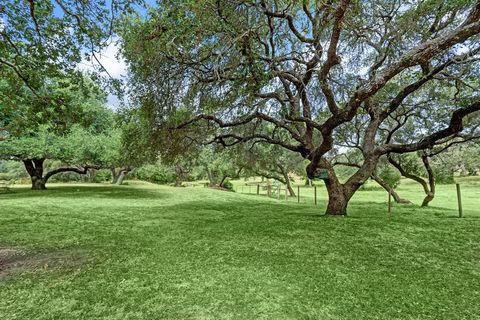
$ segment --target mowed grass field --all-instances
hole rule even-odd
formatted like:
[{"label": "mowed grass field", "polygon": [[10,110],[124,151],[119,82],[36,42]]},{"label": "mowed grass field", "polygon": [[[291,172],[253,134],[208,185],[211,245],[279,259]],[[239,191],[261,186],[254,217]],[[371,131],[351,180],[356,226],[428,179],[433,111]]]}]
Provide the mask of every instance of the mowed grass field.
[{"label": "mowed grass field", "polygon": [[[325,218],[321,216],[325,207],[325,189],[318,186],[319,204],[315,206],[307,188],[301,190],[301,204],[291,197],[288,201],[198,187],[178,188],[139,183],[126,186],[94,185],[51,185],[45,192],[31,191],[26,187],[17,187],[12,193],[0,194],[0,319],[420,319],[480,319],[480,186],[473,181],[462,182],[465,218],[457,219],[455,185],[439,186],[438,195],[431,208],[421,209],[416,205],[395,206],[392,216],[386,213],[386,193],[379,189],[358,192],[350,205],[348,218]],[[404,182],[398,189],[402,196],[418,203],[422,198],[421,190]],[[237,188],[244,185],[236,181]]]}]

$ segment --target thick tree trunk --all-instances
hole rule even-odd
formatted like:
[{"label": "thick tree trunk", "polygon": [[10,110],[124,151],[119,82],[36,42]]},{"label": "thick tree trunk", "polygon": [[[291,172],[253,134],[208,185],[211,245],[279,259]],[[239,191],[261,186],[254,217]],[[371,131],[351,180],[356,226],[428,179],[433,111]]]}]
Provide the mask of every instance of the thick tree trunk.
[{"label": "thick tree trunk", "polygon": [[34,190],[45,190],[46,188],[46,183],[44,179],[42,178],[37,178],[36,176],[32,176],[34,177],[31,177],[31,181],[32,185],[31,189]]},{"label": "thick tree trunk", "polygon": [[23,160],[26,170],[30,176],[32,185],[31,189],[34,190],[42,190],[46,189],[46,180],[43,176],[43,166],[45,159],[25,159],[27,160]]},{"label": "thick tree trunk", "polygon": [[183,180],[178,177],[177,177],[175,181],[175,185],[173,186],[177,187],[181,187],[183,183]]},{"label": "thick tree trunk", "polygon": [[428,192],[426,196],[422,202],[421,207],[427,207],[430,202],[434,199],[434,193],[430,192]]},{"label": "thick tree trunk", "polygon": [[[321,159],[318,163],[320,166],[315,165],[311,163],[306,167],[306,171],[309,178],[312,178],[318,175],[317,174],[319,169],[328,170],[328,179],[325,179],[324,182],[327,189],[328,195],[328,202],[327,207],[325,212],[325,216],[337,217],[346,216],[347,212],[348,201],[349,201],[354,192],[353,187],[348,189],[343,185],[340,182],[334,171],[333,167],[326,159]],[[350,194],[346,193],[351,190]]]},{"label": "thick tree trunk", "polygon": [[123,182],[128,173],[132,170],[132,168],[128,166],[121,168],[118,173],[117,173],[114,168],[112,171],[112,175],[114,172],[116,175],[115,184],[117,185],[121,185]]},{"label": "thick tree trunk", "polygon": [[327,216],[347,216],[347,207],[351,198],[361,185],[371,176],[375,169],[378,162],[378,155],[374,154],[370,154],[365,160],[357,172],[353,175],[343,184],[341,184],[330,162],[322,158],[318,163],[319,166],[316,167],[311,163],[305,168],[310,179],[318,175],[318,170],[327,170],[328,174],[328,178],[324,180],[328,194],[328,202],[325,214]]},{"label": "thick tree trunk", "polygon": [[129,171],[123,170],[122,170],[119,175],[115,184],[117,185],[121,185],[122,184],[125,177],[128,172]]},{"label": "thick tree trunk", "polygon": [[333,181],[337,179],[329,179],[324,181],[327,189],[328,195],[328,201],[327,208],[325,214],[327,216],[347,216],[347,208],[349,199],[350,198],[346,196],[344,188],[338,181]]},{"label": "thick tree trunk", "polygon": [[64,172],[75,172],[79,174],[87,174],[89,169],[94,167],[86,166],[82,168],[74,167],[62,167],[52,170],[48,172],[44,175],[44,171],[43,167],[45,159],[24,159],[23,162],[27,171],[31,178],[32,186],[32,190],[42,190],[46,189],[46,184],[50,177],[56,174]]},{"label": "thick tree trunk", "polygon": [[175,171],[176,175],[175,180],[175,187],[181,187],[185,178],[185,172],[184,168],[180,165],[177,164],[175,167]]}]

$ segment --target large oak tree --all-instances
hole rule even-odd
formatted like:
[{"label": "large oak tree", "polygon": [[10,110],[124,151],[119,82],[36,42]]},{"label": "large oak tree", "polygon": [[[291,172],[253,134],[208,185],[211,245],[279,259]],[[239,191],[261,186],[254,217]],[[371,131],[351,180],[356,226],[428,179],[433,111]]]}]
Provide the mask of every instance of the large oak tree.
[{"label": "large oak tree", "polygon": [[[125,55],[130,65],[132,93],[150,123],[153,140],[160,132],[183,131],[185,139],[195,139],[230,146],[248,141],[274,144],[298,153],[310,161],[306,169],[309,177],[315,177],[319,170],[327,170],[330,179],[325,181],[329,196],[326,215],[345,215],[349,201],[358,188],[371,176],[383,154],[407,153],[431,148],[456,135],[472,122],[470,115],[480,110],[478,84],[467,83],[479,69],[480,1],[351,1],[347,0],[303,1],[260,0],[254,1],[227,0],[175,1],[161,1],[158,8],[144,21],[136,16],[125,22],[123,37]],[[345,182],[340,182],[332,167],[332,154],[350,133],[364,158],[359,167]],[[398,115],[409,111],[412,118],[435,114],[436,125],[430,130],[423,130],[415,120],[413,134],[406,140],[397,137],[396,132],[409,122],[397,122]],[[425,92],[433,89],[448,95],[450,99]],[[420,103],[427,94],[429,103]]]}]

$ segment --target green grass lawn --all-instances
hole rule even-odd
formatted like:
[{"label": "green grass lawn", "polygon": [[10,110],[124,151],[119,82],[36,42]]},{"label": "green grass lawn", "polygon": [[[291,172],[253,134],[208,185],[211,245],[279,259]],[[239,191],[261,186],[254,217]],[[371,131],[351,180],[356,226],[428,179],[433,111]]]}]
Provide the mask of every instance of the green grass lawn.
[{"label": "green grass lawn", "polygon": [[[124,186],[94,185],[51,185],[44,193],[17,187],[12,193],[0,194],[0,319],[337,319],[480,319],[480,185],[472,183],[463,185],[466,218],[456,219],[455,186],[440,186],[437,198],[431,208],[421,209],[416,205],[396,206],[391,216],[386,214],[386,193],[380,190],[360,191],[350,205],[348,218],[321,218],[325,205],[325,188],[318,187],[320,203],[314,207],[305,187],[300,205],[293,198],[288,201],[196,187],[176,188],[143,184]],[[399,189],[403,196],[418,203],[423,196],[413,185],[403,184]]]}]

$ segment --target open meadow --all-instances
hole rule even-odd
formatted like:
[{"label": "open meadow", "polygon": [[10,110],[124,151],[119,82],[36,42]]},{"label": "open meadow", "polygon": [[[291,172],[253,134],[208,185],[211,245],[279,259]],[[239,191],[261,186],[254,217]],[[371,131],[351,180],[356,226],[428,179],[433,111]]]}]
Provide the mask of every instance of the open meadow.
[{"label": "open meadow", "polygon": [[281,1],[277,0],[104,0],[0,0],[0,320],[268,320],[480,320],[480,0],[362,0]]},{"label": "open meadow", "polygon": [[[318,187],[319,200],[316,208],[308,197],[309,188],[302,188],[300,205],[293,197],[289,201],[198,187],[175,188],[131,181],[128,186],[113,186],[105,184],[52,184],[42,194],[18,185],[12,192],[0,194],[0,314],[2,319],[329,319],[480,319],[480,231],[479,184],[462,182],[465,218],[456,218],[455,185],[439,186],[438,198],[427,208],[420,209],[417,205],[395,205],[392,216],[386,213],[386,192],[375,188],[357,192],[349,207],[349,217],[327,218],[322,216],[325,206],[324,187]],[[411,185],[402,182],[399,192],[416,203],[422,195]],[[245,181],[235,181],[236,189],[243,185]]]}]

